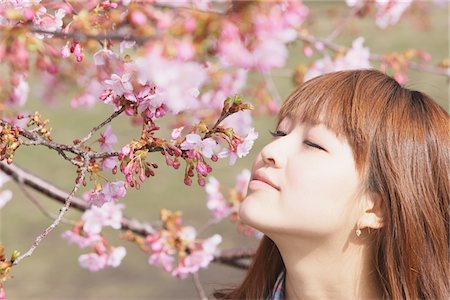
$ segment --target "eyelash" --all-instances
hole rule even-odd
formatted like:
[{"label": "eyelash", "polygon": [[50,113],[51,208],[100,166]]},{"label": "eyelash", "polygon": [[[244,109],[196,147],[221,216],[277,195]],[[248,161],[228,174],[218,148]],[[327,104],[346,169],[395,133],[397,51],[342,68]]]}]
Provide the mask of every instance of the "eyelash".
[{"label": "eyelash", "polygon": [[[308,146],[319,149],[320,150],[327,151],[327,150],[320,146],[316,144],[309,141],[310,140],[305,140],[303,143]],[[279,130],[273,131],[269,130],[270,134],[274,137],[279,137],[286,136],[286,133],[283,132]]]}]

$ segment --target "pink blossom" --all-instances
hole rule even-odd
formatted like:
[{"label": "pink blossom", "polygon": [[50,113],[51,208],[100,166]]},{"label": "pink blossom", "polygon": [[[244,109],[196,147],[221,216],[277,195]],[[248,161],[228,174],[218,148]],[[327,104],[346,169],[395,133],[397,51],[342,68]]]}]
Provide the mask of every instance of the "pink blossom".
[{"label": "pink blossom", "polygon": [[288,51],[286,46],[283,42],[275,40],[271,40],[267,39],[262,41],[257,45],[253,51],[254,68],[262,72],[267,72],[274,68],[284,66],[286,60],[288,55]]},{"label": "pink blossom", "polygon": [[[59,9],[56,11],[54,16],[48,13],[45,7],[41,6],[35,14],[34,13],[33,23],[36,27],[44,29],[48,31],[58,31],[62,29],[63,24],[62,20],[66,13],[63,9]],[[53,36],[52,34],[34,34],[41,39],[45,37],[49,38]]]},{"label": "pink blossom", "polygon": [[244,140],[244,142],[238,145],[236,153],[239,158],[241,158],[247,155],[253,146],[254,142],[258,137],[258,133],[256,132],[255,132],[254,128],[251,128],[248,134]]},{"label": "pink blossom", "polygon": [[219,58],[221,63],[225,66],[234,66],[246,69],[249,69],[253,64],[253,58],[252,54],[245,46],[242,41],[238,39],[227,41],[221,40],[219,46]]},{"label": "pink blossom", "polygon": [[215,140],[211,138],[207,138],[202,140],[200,136],[197,134],[188,134],[185,140],[180,146],[182,150],[192,150],[199,153],[208,158],[211,158],[214,153],[214,148],[215,148],[217,144]]},{"label": "pink blossom", "polygon": [[125,196],[126,193],[125,184],[123,181],[119,181],[115,182],[110,182],[106,183],[100,191],[93,191],[88,194],[87,200],[90,204],[101,207],[108,202],[116,201],[121,198]]},{"label": "pink blossom", "polygon": [[238,157],[240,158],[247,155],[252,147],[254,143],[254,140],[258,137],[258,133],[254,132],[254,128],[251,128],[246,138],[242,141],[238,143],[235,150],[234,151],[227,148],[223,149],[218,155],[219,158],[224,158],[228,157],[229,159],[229,163],[230,165],[234,165]]},{"label": "pink blossom", "polygon": [[102,49],[98,51],[93,55],[94,63],[95,65],[100,66],[105,65],[106,62],[112,59],[118,59],[119,57],[118,55],[111,50],[109,49]]},{"label": "pink blossom", "polygon": [[106,265],[111,266],[115,268],[119,266],[121,263],[126,254],[126,250],[125,248],[121,246],[122,247],[117,247],[113,248],[111,252],[109,254],[107,260]]},{"label": "pink blossom", "polygon": [[170,272],[173,268],[174,258],[173,256],[165,252],[155,252],[150,255],[148,262],[151,265],[153,265],[158,267],[162,267],[166,272]]},{"label": "pink blossom", "polygon": [[6,300],[6,295],[5,290],[3,286],[3,285],[0,284],[0,300]]},{"label": "pink blossom", "polygon": [[102,160],[102,169],[104,170],[109,169],[107,170],[112,170],[113,168],[117,166],[117,162],[116,158],[112,157],[107,157]]},{"label": "pink blossom", "polygon": [[87,254],[84,254],[80,256],[78,260],[81,267],[87,269],[92,272],[96,272],[106,267],[108,258],[109,257],[105,254],[99,255],[96,253],[91,253]]},{"label": "pink blossom", "polygon": [[220,191],[220,184],[214,176],[209,176],[208,181],[209,182],[205,185],[205,189],[207,194],[207,207],[213,215],[214,219],[220,220],[228,215],[232,211],[224,196]]},{"label": "pink blossom", "polygon": [[112,133],[112,126],[110,125],[108,125],[104,131],[104,132],[100,134],[100,138],[98,140],[100,144],[101,149],[104,151],[113,151],[112,145],[116,144],[118,140],[116,135]]},{"label": "pink blossom", "polygon": [[21,74],[16,76],[15,81],[17,82],[14,86],[13,90],[8,101],[11,104],[19,106],[24,106],[27,101],[28,96],[29,92],[29,85],[27,80],[26,79],[27,76],[25,74]]},{"label": "pink blossom", "polygon": [[214,254],[217,248],[218,244],[220,244],[223,238],[218,234],[216,234],[211,237],[203,241],[200,249],[196,249],[192,250],[190,254],[185,257],[183,261],[179,263],[178,267],[172,271],[172,275],[182,279],[186,278],[189,274],[197,272],[201,268],[206,268],[209,264],[214,258]]},{"label": "pink blossom", "polygon": [[251,172],[247,169],[245,169],[237,176],[236,181],[235,188],[237,192],[245,196],[247,192],[247,190],[251,175]]},{"label": "pink blossom", "polygon": [[91,234],[87,233],[83,236],[71,230],[67,230],[62,234],[62,238],[66,240],[70,244],[75,244],[79,246],[81,248],[92,247],[96,245],[98,243],[102,241],[102,238],[97,234]]},{"label": "pink blossom", "polygon": [[176,114],[187,109],[198,106],[198,100],[199,90],[205,82],[207,78],[207,74],[205,68],[199,64],[194,62],[185,62],[178,60],[169,60],[163,57],[159,50],[153,49],[143,58],[137,59],[135,64],[139,74],[139,82],[152,82],[158,87],[160,96],[166,106],[171,113]]},{"label": "pink blossom", "polygon": [[171,138],[172,140],[176,140],[180,137],[181,133],[184,128],[184,126],[179,127],[174,129],[173,130],[171,134]]},{"label": "pink blossom", "polygon": [[115,95],[116,96],[121,96],[125,94],[125,93],[129,93],[133,91],[133,87],[130,81],[131,77],[131,73],[126,73],[121,76],[114,74],[111,75],[111,79],[103,81],[107,86],[107,87],[111,88]]},{"label": "pink blossom", "polygon": [[70,104],[72,108],[76,108],[80,107],[91,108],[97,103],[97,97],[93,96],[92,94],[86,93],[82,93],[82,94],[75,97],[70,101]]},{"label": "pink blossom", "polygon": [[119,46],[119,52],[122,53],[123,53],[125,49],[128,49],[133,47],[136,43],[135,41],[122,41]]},{"label": "pink blossom", "polygon": [[253,121],[252,117],[251,112],[250,110],[246,110],[244,111],[240,111],[236,113],[233,114],[225,119],[221,124],[226,127],[230,127],[233,128],[234,132],[240,136],[245,136],[250,132]]},{"label": "pink blossom", "polygon": [[67,42],[63,47],[62,49],[61,47],[61,52],[60,52],[62,57],[64,58],[68,58],[69,57],[71,53],[69,44]]},{"label": "pink blossom", "polygon": [[73,47],[73,52],[77,61],[77,62],[81,62],[83,60],[84,56],[84,54],[83,49],[79,43],[75,43]]},{"label": "pink blossom", "polygon": [[143,26],[147,23],[147,19],[146,15],[142,12],[138,10],[134,10],[131,14],[131,22],[136,25]]},{"label": "pink blossom", "polygon": [[94,206],[84,212],[82,216],[82,220],[84,221],[83,230],[88,233],[93,234],[97,234],[101,232],[103,226],[110,226],[115,229],[121,229],[122,211],[125,205],[121,204],[117,204],[113,202],[108,202],[104,203],[102,207]]},{"label": "pink blossom", "polygon": [[399,20],[403,14],[408,8],[412,4],[413,0],[396,0],[392,1],[382,0],[376,0],[377,13],[376,14],[376,23],[379,27],[384,29],[391,25],[395,25]]},{"label": "pink blossom", "polygon": [[177,44],[176,49],[177,57],[183,61],[189,60],[193,58],[195,54],[195,48],[191,41],[187,40],[188,39],[183,39]]},{"label": "pink blossom", "polygon": [[342,70],[359,69],[367,69],[371,67],[369,59],[370,55],[370,52],[368,48],[363,47],[364,38],[360,37],[353,41],[352,46],[343,57],[339,57],[333,61],[329,56],[325,56],[325,57],[316,61],[310,68],[306,73],[304,77],[305,81],[320,75],[330,72]]}]

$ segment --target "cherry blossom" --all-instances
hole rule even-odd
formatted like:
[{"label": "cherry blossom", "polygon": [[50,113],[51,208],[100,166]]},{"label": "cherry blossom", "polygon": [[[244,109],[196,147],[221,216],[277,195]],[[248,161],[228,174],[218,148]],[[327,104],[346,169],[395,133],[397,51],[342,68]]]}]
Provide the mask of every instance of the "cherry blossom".
[{"label": "cherry blossom", "polygon": [[199,64],[194,62],[187,62],[176,60],[169,60],[162,56],[156,48],[148,53],[146,57],[137,59],[135,64],[139,74],[139,81],[143,82],[147,81],[152,82],[159,88],[160,94],[171,113],[176,114],[189,108],[191,109],[198,105],[198,100],[199,90],[205,82],[207,78],[206,69]]},{"label": "cherry blossom", "polygon": [[201,153],[204,157],[211,158],[214,153],[214,149],[217,144],[215,140],[211,138],[202,139],[198,134],[192,133],[187,135],[185,140],[180,146],[182,150],[189,150],[190,154],[188,155],[191,157],[195,157],[197,153]]},{"label": "cherry blossom", "polygon": [[180,260],[178,266],[172,271],[172,275],[182,279],[186,278],[189,274],[197,272],[201,268],[206,268],[209,264],[214,258],[214,254],[216,250],[218,245],[222,242],[222,237],[218,234],[216,234],[211,237],[205,240],[201,243],[201,247],[197,249],[191,250],[190,254]]},{"label": "cherry blossom", "polygon": [[229,204],[223,195],[220,191],[220,184],[217,179],[209,175],[208,182],[205,186],[205,190],[207,194],[207,207],[213,215],[214,219],[220,220],[227,216],[231,211]]},{"label": "cherry blossom", "polygon": [[108,125],[104,131],[104,132],[100,134],[100,138],[98,139],[100,146],[103,151],[113,151],[113,150],[112,146],[117,143],[117,137],[116,135],[112,133],[112,126],[110,125]]},{"label": "cherry blossom", "polygon": [[107,255],[100,255],[96,253],[91,253],[87,254],[84,254],[80,256],[78,260],[81,267],[87,269],[92,272],[96,272],[106,267],[107,263],[108,257]]},{"label": "cherry blossom", "polygon": [[27,100],[29,92],[29,85],[27,80],[26,79],[27,76],[25,74],[21,74],[19,75],[14,75],[15,79],[13,80],[17,83],[15,85],[8,101],[11,104],[19,106],[24,106]]},{"label": "cherry blossom", "polygon": [[369,49],[363,46],[364,38],[360,37],[353,41],[352,46],[346,53],[344,57],[339,57],[334,60],[327,56],[314,62],[314,63],[305,75],[304,80],[306,81],[317,76],[330,72],[342,70],[357,69],[369,68],[371,67],[369,59],[370,55]]},{"label": "cherry blossom", "polygon": [[107,182],[100,190],[96,191],[94,190],[87,194],[86,199],[90,204],[100,207],[104,205],[105,203],[115,201],[119,199],[124,197],[126,193],[125,183],[122,181],[118,181],[116,182]]},{"label": "cherry blossom", "polygon": [[66,241],[70,244],[75,244],[81,248],[92,247],[96,245],[98,243],[102,241],[102,239],[100,235],[87,233],[84,235],[80,235],[80,230],[67,230],[61,235],[63,239],[68,240]]},{"label": "cherry blossom", "polygon": [[115,229],[121,229],[122,210],[124,209],[124,204],[117,204],[113,202],[107,202],[102,205],[102,207],[94,206],[84,212],[82,216],[82,220],[84,221],[83,230],[88,233],[93,234],[99,234],[104,226],[109,226]]},{"label": "cherry blossom", "polygon": [[116,74],[112,74],[110,79],[109,80],[105,80],[104,82],[107,87],[111,88],[115,96],[121,96],[125,94],[126,93],[130,93],[133,91],[133,87],[130,81],[131,77],[131,73],[126,73],[121,76],[120,76]]},{"label": "cherry blossom", "polygon": [[106,265],[109,266],[116,268],[117,267],[121,264],[121,262],[126,255],[126,251],[125,247],[121,246],[120,247],[116,247],[112,249],[112,250],[109,254],[106,263]]},{"label": "cherry blossom", "polygon": [[258,133],[256,132],[255,132],[254,128],[251,128],[248,134],[244,140],[243,141],[239,141],[235,149],[233,150],[228,149],[230,148],[226,148],[219,153],[217,157],[222,158],[228,157],[229,159],[229,163],[230,165],[234,165],[238,157],[241,158],[247,155],[253,146],[254,142],[258,137]]}]

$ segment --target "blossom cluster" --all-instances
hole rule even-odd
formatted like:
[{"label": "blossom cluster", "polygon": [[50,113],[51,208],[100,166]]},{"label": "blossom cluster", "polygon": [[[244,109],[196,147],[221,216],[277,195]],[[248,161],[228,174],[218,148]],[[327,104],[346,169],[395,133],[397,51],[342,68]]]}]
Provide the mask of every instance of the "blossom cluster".
[{"label": "blossom cluster", "polygon": [[78,260],[81,267],[85,268],[92,272],[98,271],[106,267],[118,267],[126,254],[126,250],[123,246],[117,247],[110,246],[106,238],[101,233],[103,227],[108,226],[117,229],[121,229],[122,211],[125,205],[112,202],[108,202],[99,207],[94,205],[83,213],[80,223],[76,224],[71,230],[65,231],[62,235],[63,239],[67,240],[71,244],[75,244],[82,248],[90,247],[93,251],[80,256]]},{"label": "blossom cluster", "polygon": [[222,242],[222,237],[216,234],[204,240],[198,239],[196,230],[190,226],[182,226],[181,212],[173,212],[163,209],[161,212],[162,229],[146,237],[145,242],[149,247],[150,256],[148,262],[152,265],[159,267],[170,273],[174,276],[182,279],[186,278],[189,274],[195,273],[201,268],[206,268],[213,259],[218,245]]}]

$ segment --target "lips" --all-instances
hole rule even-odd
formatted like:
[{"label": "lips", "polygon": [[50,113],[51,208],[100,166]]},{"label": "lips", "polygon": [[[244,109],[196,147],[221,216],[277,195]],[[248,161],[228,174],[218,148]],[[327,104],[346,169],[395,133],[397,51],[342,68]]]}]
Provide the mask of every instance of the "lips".
[{"label": "lips", "polygon": [[[258,182],[269,186],[277,190],[281,190],[280,189],[269,176],[260,171],[258,172],[259,171],[255,172],[251,179],[251,181],[253,181]],[[257,184],[259,183],[255,183]]]}]

